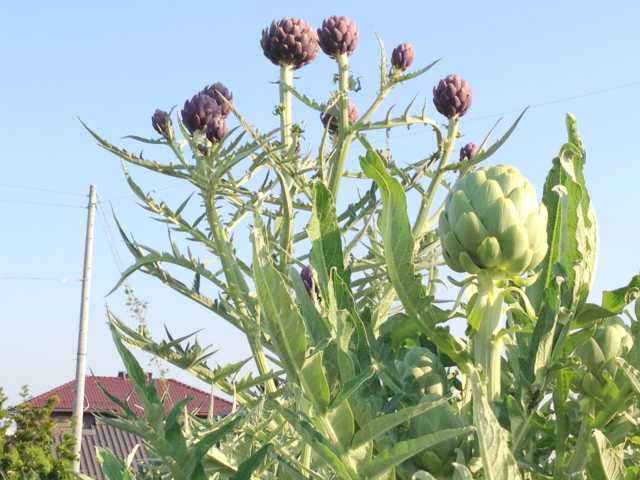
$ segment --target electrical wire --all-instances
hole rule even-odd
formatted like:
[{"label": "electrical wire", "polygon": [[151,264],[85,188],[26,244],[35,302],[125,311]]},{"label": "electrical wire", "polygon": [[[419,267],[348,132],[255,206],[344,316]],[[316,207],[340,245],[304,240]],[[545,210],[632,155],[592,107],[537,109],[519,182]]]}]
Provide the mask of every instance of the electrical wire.
[{"label": "electrical wire", "polygon": [[82,197],[87,197],[87,194],[85,194],[74,192],[63,191],[46,188],[36,187],[24,185],[12,184],[8,184],[0,183],[0,188],[16,189],[21,190],[42,192],[63,195]]},{"label": "electrical wire", "polygon": [[24,200],[4,199],[0,199],[0,203],[15,204],[19,204],[39,206],[55,207],[62,208],[76,208],[85,209],[88,207],[85,205],[78,205],[61,203]]}]

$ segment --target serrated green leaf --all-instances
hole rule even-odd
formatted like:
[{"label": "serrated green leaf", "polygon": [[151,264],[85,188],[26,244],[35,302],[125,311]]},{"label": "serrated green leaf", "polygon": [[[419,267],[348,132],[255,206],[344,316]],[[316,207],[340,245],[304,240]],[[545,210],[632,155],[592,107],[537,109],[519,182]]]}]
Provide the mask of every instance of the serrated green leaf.
[{"label": "serrated green leaf", "polygon": [[301,375],[304,379],[304,381],[310,390],[307,393],[312,396],[316,405],[320,408],[320,412],[326,411],[330,400],[330,393],[329,386],[323,366],[323,351],[319,351],[305,359],[301,369]]},{"label": "serrated green leaf", "polygon": [[[543,200],[548,212],[547,238],[549,249],[546,257],[543,261],[539,278],[526,292],[539,317],[530,342],[530,356],[536,358],[535,366],[527,373],[531,380],[546,366],[550,357],[557,327],[557,311],[560,306],[572,313],[585,302],[594,276],[597,247],[597,228],[586,185],[583,171],[586,160],[586,155],[576,131],[575,119],[569,114],[566,119],[569,141],[562,146],[545,181]],[[556,307],[549,304],[548,298],[559,305]],[[557,281],[559,277],[563,278],[561,284]],[[555,301],[559,294],[559,302]]]},{"label": "serrated green leaf", "polygon": [[272,444],[267,444],[263,446],[246,460],[240,464],[238,471],[232,478],[232,480],[251,480],[253,473],[260,468],[266,457],[272,449]]},{"label": "serrated green leaf", "polygon": [[588,466],[589,478],[593,480],[624,480],[626,471],[623,456],[623,452],[621,448],[613,448],[604,434],[600,430],[596,429],[592,432],[591,439],[591,443],[594,449],[594,452]]},{"label": "serrated green leaf", "polygon": [[315,182],[313,190],[314,194],[312,215],[307,231],[312,244],[310,258],[319,278],[319,285],[324,299],[329,297],[327,289],[331,270],[335,268],[340,278],[345,278],[341,235],[337,219],[333,198],[330,191],[320,182]]},{"label": "serrated green leaf", "polygon": [[602,299],[602,307],[615,313],[619,313],[630,303],[635,299],[640,298],[640,275],[635,275],[626,286],[610,291],[604,291]]},{"label": "serrated green leaf", "polygon": [[356,449],[368,442],[372,441],[396,427],[408,421],[413,418],[448,402],[444,398],[434,402],[423,402],[415,406],[407,407],[396,412],[386,414],[373,419],[367,424],[361,427],[354,437],[351,448]]},{"label": "serrated green leaf", "polygon": [[128,471],[125,465],[120,458],[119,458],[109,450],[105,448],[97,447],[96,450],[96,457],[101,467],[102,472],[108,480],[133,480],[133,478]]},{"label": "serrated green leaf", "polygon": [[383,207],[379,222],[384,248],[384,255],[389,278],[408,315],[416,319],[427,336],[441,351],[460,364],[465,363],[468,355],[446,328],[436,326],[438,319],[435,315],[427,298],[425,289],[416,272],[413,260],[414,241],[408,216],[406,196],[403,188],[397,180],[390,176],[377,152],[369,147],[366,156],[360,158],[361,166],[365,174],[377,184],[382,195]]},{"label": "serrated green leaf", "polygon": [[[367,463],[362,472],[365,478],[375,478],[388,472],[393,468],[421,452],[439,443],[461,436],[467,435],[474,431],[472,427],[464,427],[453,429],[444,429],[432,434],[427,434],[414,439],[406,440],[395,443],[392,447],[377,454]],[[515,478],[508,480],[515,480]]]},{"label": "serrated green leaf", "polygon": [[483,466],[483,475],[486,480],[522,480],[518,465],[509,448],[509,434],[499,423],[488,401],[485,388],[476,369],[469,365],[469,379],[472,385],[473,403],[473,415]]}]

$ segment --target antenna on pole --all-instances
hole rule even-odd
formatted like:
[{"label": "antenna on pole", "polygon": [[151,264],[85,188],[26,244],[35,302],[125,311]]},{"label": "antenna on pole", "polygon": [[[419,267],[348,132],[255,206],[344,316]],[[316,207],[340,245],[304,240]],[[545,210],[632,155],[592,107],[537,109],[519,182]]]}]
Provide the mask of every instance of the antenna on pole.
[{"label": "antenna on pole", "polygon": [[93,248],[96,204],[96,185],[90,185],[85,245],[84,264],[79,328],[78,337],[76,372],[76,389],[73,409],[74,447],[74,455],[73,472],[80,472],[80,457],[82,441],[86,362],[88,331],[89,305],[91,285]]}]

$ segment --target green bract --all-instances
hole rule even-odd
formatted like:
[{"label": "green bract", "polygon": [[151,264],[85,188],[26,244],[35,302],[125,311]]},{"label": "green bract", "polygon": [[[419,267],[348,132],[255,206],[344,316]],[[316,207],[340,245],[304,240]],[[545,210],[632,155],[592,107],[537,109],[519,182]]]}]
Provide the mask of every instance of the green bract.
[{"label": "green bract", "polygon": [[595,375],[599,375],[604,367],[613,376],[617,368],[615,359],[623,356],[630,351],[633,346],[634,342],[632,335],[622,321],[617,317],[611,317],[606,324],[598,329],[593,337],[590,338],[576,349],[576,352],[590,372]]},{"label": "green bract", "polygon": [[536,267],[547,253],[547,238],[546,234],[547,214],[546,207],[538,202],[533,187],[513,166],[499,165],[488,168],[482,168],[468,174],[458,180],[445,200],[445,208],[439,219],[439,234],[446,262],[454,271],[476,273],[480,270],[491,270],[517,276]]},{"label": "green bract", "polygon": [[446,373],[439,358],[429,349],[422,347],[414,347],[405,354],[401,367],[403,378],[409,388],[415,387],[421,395],[428,394],[443,396],[447,389],[446,384]]}]

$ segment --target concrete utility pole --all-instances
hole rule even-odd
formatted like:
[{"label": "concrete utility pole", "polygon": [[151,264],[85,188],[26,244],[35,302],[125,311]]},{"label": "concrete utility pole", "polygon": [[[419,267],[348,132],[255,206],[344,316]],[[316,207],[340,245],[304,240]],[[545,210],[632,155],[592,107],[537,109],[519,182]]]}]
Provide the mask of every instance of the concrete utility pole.
[{"label": "concrete utility pole", "polygon": [[80,472],[80,456],[82,440],[85,382],[88,327],[91,282],[94,233],[96,203],[96,185],[90,185],[85,248],[80,317],[78,337],[76,372],[76,389],[73,410],[74,440],[75,438],[74,451],[75,456],[73,467],[74,472]]}]

